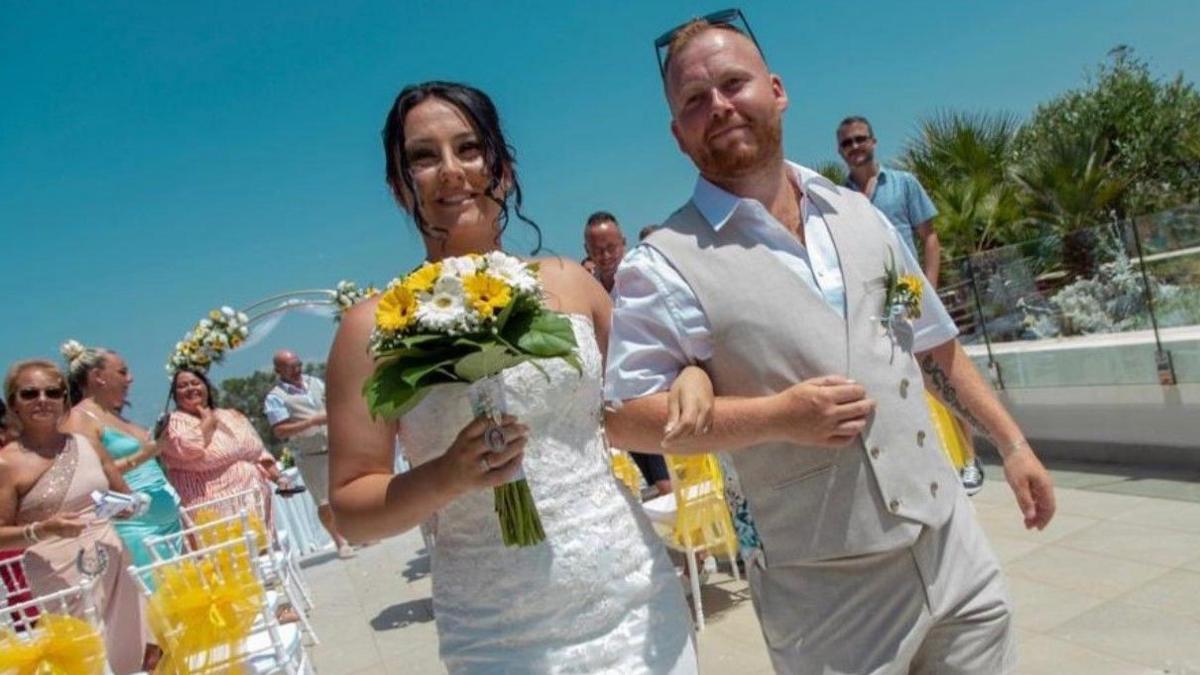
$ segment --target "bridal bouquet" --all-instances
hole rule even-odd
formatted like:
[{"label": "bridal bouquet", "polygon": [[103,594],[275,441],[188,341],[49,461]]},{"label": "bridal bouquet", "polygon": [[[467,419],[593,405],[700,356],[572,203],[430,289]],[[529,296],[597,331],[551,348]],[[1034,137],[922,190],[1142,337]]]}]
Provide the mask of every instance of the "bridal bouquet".
[{"label": "bridal bouquet", "polygon": [[[540,370],[537,359],[562,358],[582,373],[572,326],[566,316],[545,308],[536,265],[498,251],[483,255],[472,254],[425,264],[401,279],[392,280],[380,298],[370,348],[377,365],[362,389],[371,415],[396,419],[415,407],[434,385],[456,382],[475,383],[470,392],[476,414],[490,417],[494,425],[484,436],[493,452],[505,447],[497,425],[503,412],[499,372],[527,361]],[[495,504],[505,545],[527,546],[541,542],[545,536],[527,483],[521,473],[513,481],[495,489]]]}]

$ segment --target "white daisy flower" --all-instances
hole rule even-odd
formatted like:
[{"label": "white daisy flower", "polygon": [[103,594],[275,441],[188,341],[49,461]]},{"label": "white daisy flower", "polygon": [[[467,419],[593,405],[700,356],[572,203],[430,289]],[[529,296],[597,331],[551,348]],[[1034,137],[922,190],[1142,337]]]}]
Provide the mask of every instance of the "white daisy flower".
[{"label": "white daisy flower", "polygon": [[479,267],[479,262],[476,258],[468,256],[446,258],[441,261],[441,279],[454,278],[462,278],[475,273]]},{"label": "white daisy flower", "polygon": [[418,322],[428,330],[437,331],[452,331],[463,328],[467,322],[468,312],[462,293],[454,293],[444,289],[435,288],[434,293],[424,294],[419,300],[415,315]]},{"label": "white daisy flower", "polygon": [[538,280],[524,263],[517,258],[498,251],[487,253],[485,259],[487,263],[487,272],[503,280],[519,292],[531,293],[537,290]]}]

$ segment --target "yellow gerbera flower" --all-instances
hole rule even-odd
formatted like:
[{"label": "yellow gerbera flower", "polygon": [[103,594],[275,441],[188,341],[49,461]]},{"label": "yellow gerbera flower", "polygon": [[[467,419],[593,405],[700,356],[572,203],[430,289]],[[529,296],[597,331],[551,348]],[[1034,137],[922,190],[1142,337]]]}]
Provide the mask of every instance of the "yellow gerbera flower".
[{"label": "yellow gerbera flower", "polygon": [[417,306],[416,298],[412,292],[403,285],[397,285],[388,289],[381,298],[376,309],[376,324],[379,329],[386,331],[401,331],[408,327],[414,318]]},{"label": "yellow gerbera flower", "polygon": [[402,283],[411,293],[416,294],[431,292],[441,273],[441,262],[428,263],[427,262],[406,277]]},{"label": "yellow gerbera flower", "polygon": [[511,287],[503,280],[482,272],[478,272],[465,278],[463,283],[469,304],[483,317],[489,317],[493,316],[507,306],[512,300]]},{"label": "yellow gerbera flower", "polygon": [[919,277],[915,275],[903,275],[899,281],[899,285],[910,293],[915,299],[920,300],[923,290],[923,283]]}]

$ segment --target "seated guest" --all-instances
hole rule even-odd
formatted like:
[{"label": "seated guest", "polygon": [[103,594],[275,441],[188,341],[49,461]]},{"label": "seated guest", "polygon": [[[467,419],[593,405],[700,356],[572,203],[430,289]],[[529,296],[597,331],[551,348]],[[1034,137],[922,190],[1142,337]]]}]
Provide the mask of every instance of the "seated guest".
[{"label": "seated guest", "polygon": [[184,368],[176,372],[172,381],[171,398],[176,408],[168,418],[161,439],[161,457],[167,469],[168,478],[180,496],[184,508],[214,499],[253,489],[261,490],[267,524],[271,525],[271,487],[268,481],[277,483],[280,479],[280,472],[273,457],[266,449],[256,430],[245,416],[233,409],[216,408],[213,390],[205,374],[199,370]]},{"label": "seated guest", "polygon": [[59,427],[66,412],[67,381],[57,366],[48,360],[19,361],[10,370],[4,382],[9,424],[14,424],[19,436],[0,450],[0,550],[25,547],[24,570],[35,595],[44,595],[80,584],[83,575],[75,563],[81,550],[89,559],[106,558],[96,589],[96,601],[104,622],[106,649],[114,673],[131,673],[147,665],[141,599],[134,581],[125,573],[131,559],[111,522],[96,517],[90,494],[99,489],[130,493],[127,485],[105,450],[94,447],[84,435],[60,433]]},{"label": "seated guest", "polygon": [[179,497],[168,481],[157,459],[159,449],[146,430],[121,416],[133,378],[125,361],[115,351],[99,348],[86,348],[74,341],[69,341],[62,346],[63,355],[67,361],[70,398],[73,405],[62,430],[84,435],[96,446],[103,446],[123,475],[129,487],[148,496],[151,504],[143,515],[116,522],[116,529],[130,551],[135,565],[144,566],[153,561],[144,541],[149,537],[166,535],[180,531]]}]

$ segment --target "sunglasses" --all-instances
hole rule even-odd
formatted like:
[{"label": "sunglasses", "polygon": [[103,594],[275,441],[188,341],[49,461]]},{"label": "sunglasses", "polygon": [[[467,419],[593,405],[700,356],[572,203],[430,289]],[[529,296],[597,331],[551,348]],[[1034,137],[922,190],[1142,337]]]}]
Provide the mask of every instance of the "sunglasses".
[{"label": "sunglasses", "polygon": [[839,143],[840,149],[847,149],[855,145],[861,145],[872,139],[872,136],[866,135],[858,135],[842,139]]},{"label": "sunglasses", "polygon": [[[685,27],[698,20],[702,20],[711,25],[729,26],[749,37],[762,56],[762,50],[749,25],[740,9],[732,8],[715,12],[696,18],[690,19],[665,32],[654,41],[656,56],[661,76],[665,81],[666,67],[669,56],[667,49],[677,34]],[[739,20],[741,26],[736,25]],[[765,63],[765,54],[763,58]]]},{"label": "sunglasses", "polygon": [[66,393],[64,388],[60,387],[44,388],[46,389],[32,388],[25,388],[18,390],[17,395],[20,400],[28,402],[36,400],[42,397],[54,401],[62,400]]}]

